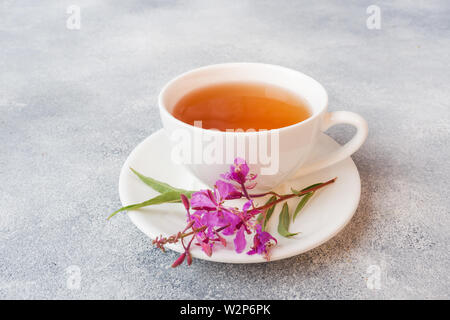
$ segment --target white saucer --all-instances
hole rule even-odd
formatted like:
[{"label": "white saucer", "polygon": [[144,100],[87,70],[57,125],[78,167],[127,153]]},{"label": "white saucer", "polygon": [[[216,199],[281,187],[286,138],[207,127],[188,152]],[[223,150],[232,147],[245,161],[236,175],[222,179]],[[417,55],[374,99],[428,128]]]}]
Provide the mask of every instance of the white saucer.
[{"label": "white saucer", "polygon": [[[288,182],[276,189],[280,192],[289,192],[290,187],[297,189],[319,182],[324,182],[334,177],[338,177],[336,182],[318,191],[310,200],[297,217],[295,223],[291,223],[289,231],[301,233],[289,240],[277,234],[278,216],[282,205],[278,205],[268,225],[268,230],[278,241],[278,245],[271,250],[271,260],[277,260],[300,254],[316,247],[330,239],[343,229],[352,217],[358,205],[360,197],[360,179],[358,171],[351,157],[335,165],[293,181]],[[182,167],[171,162],[170,155],[169,142],[163,131],[159,130],[140,143],[131,153],[122,168],[119,181],[119,190],[121,202],[124,206],[144,201],[159,194],[143,183],[131,172],[130,167],[145,175],[168,183],[172,186],[192,190],[196,190],[206,187]],[[174,234],[182,230],[186,222],[184,207],[180,203],[151,206],[128,212],[129,217],[138,228],[152,239],[161,235],[166,236]],[[217,245],[211,257],[206,256],[196,245],[192,250],[192,255],[197,258],[218,262],[235,263],[250,263],[267,262],[260,255],[246,255],[247,250],[240,254],[235,253],[233,241],[228,241],[228,247]],[[340,145],[330,137],[322,133],[310,161],[329,153]],[[181,253],[181,244],[166,245],[166,247]],[[291,214],[299,200],[293,200],[288,202]],[[248,249],[253,242],[248,238]],[[260,199],[258,203],[264,203],[267,199]]]}]

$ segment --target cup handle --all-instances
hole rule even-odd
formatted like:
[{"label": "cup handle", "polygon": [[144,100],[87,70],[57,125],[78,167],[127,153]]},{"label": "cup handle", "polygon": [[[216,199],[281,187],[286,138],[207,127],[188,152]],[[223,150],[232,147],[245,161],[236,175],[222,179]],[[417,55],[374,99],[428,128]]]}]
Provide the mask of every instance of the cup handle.
[{"label": "cup handle", "polygon": [[356,113],[345,111],[338,111],[334,112],[330,112],[325,114],[322,125],[321,130],[325,131],[331,127],[338,124],[351,124],[358,130],[352,139],[331,154],[326,156],[326,158],[318,161],[305,167],[301,167],[298,172],[294,175],[293,179],[300,177],[332,165],[345,159],[350,156],[359,149],[366,139],[368,134],[368,126],[366,120]]}]

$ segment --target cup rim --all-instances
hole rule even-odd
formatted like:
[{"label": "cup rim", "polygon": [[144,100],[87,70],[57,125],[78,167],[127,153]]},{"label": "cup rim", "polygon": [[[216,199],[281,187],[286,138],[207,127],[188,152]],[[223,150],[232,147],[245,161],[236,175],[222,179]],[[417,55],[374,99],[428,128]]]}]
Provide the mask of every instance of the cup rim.
[{"label": "cup rim", "polygon": [[[166,115],[180,125],[192,130],[198,130],[219,134],[239,134],[248,135],[264,133],[281,132],[301,126],[313,121],[323,113],[328,108],[328,94],[324,87],[315,79],[299,71],[278,65],[262,63],[248,62],[232,62],[230,63],[224,63],[208,65],[192,69],[177,76],[165,84],[158,95],[158,106],[161,115]],[[200,127],[196,127],[180,120],[173,116],[167,109],[162,100],[165,93],[171,85],[183,78],[191,74],[208,69],[223,67],[243,66],[246,65],[250,65],[264,67],[268,67],[291,72],[297,73],[314,83],[322,90],[325,97],[325,102],[321,108],[321,109],[305,120],[291,125],[279,128],[254,131],[246,132],[248,131],[224,131],[207,129]]]}]

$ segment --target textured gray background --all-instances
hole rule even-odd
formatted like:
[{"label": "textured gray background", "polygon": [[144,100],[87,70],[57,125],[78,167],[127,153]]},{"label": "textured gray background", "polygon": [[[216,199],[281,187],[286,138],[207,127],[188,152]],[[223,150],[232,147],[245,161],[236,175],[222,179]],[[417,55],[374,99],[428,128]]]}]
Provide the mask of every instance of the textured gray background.
[{"label": "textured gray background", "polygon": [[[450,6],[448,1],[203,1],[18,1],[3,1],[0,9],[0,298],[112,298],[116,299],[167,298],[313,298],[450,298],[449,253],[450,108],[449,104],[450,62]],[[108,222],[104,218],[120,205],[117,188],[119,171],[129,152],[141,141],[161,126],[156,105],[158,91],[170,79],[180,73],[199,66],[230,61],[252,61],[278,64],[300,70],[315,77],[329,90],[331,110],[343,109],[358,112],[368,120],[370,132],[367,142],[353,157],[360,171],[362,183],[361,203],[352,221],[337,237],[308,253],[282,261],[256,265],[230,265],[197,261],[189,268],[168,268],[177,255],[171,252],[165,254],[151,247],[149,240],[123,214]],[[368,30],[366,9],[371,3],[380,6],[382,15],[381,30]],[[81,30],[68,30],[66,9],[71,3],[81,6]],[[366,286],[367,270],[372,264],[381,268],[381,290],[371,290]],[[73,265],[81,269],[81,287],[77,291],[68,289],[66,268]],[[329,132],[341,143],[350,138],[353,131],[344,127]]]}]

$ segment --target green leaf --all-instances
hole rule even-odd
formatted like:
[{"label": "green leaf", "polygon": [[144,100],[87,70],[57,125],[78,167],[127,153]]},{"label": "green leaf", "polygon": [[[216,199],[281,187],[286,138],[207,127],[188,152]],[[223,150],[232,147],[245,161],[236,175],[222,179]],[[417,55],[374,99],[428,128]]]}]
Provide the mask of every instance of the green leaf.
[{"label": "green leaf", "polygon": [[125,206],[114,212],[107,218],[108,220],[112,217],[119,212],[123,211],[127,211],[134,210],[147,206],[165,203],[173,203],[180,202],[180,192],[172,191],[164,193],[163,193],[153,198],[143,202],[136,204]]},{"label": "green leaf", "polygon": [[[265,220],[263,221],[262,221],[264,218],[264,213],[259,214],[259,217],[258,215],[257,220],[261,225],[262,223],[262,230],[265,231],[268,221],[273,213],[274,210],[276,206],[276,204],[266,210],[265,216]],[[277,200],[277,196],[273,196],[264,204],[267,205]]]},{"label": "green leaf", "polygon": [[189,198],[195,191],[191,191],[183,189],[176,188],[166,183],[157,180],[150,177],[145,176],[141,174],[132,168],[129,169],[138,176],[141,181],[142,181],[156,191],[160,192],[161,193],[172,192],[176,192],[184,194]]},{"label": "green leaf", "polygon": [[291,189],[291,190],[293,193],[298,195],[301,196],[305,195],[306,194],[299,195],[299,193],[303,192],[320,185],[324,183],[317,183],[312,185],[311,185],[299,191],[292,188]]},{"label": "green leaf", "polygon": [[289,237],[297,235],[299,233],[291,233],[288,231],[290,222],[289,209],[287,203],[285,202],[279,216],[278,233],[284,237]]},{"label": "green leaf", "polygon": [[294,222],[300,210],[305,206],[309,199],[313,196],[314,192],[315,191],[308,193],[303,196],[299,202],[294,212],[293,219]]},{"label": "green leaf", "polygon": [[273,205],[273,206],[268,209],[266,215],[266,220],[265,218],[264,223],[262,229],[264,232],[266,229],[266,227],[269,220],[273,213],[276,206],[276,204]]}]

